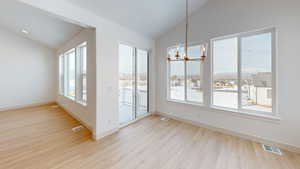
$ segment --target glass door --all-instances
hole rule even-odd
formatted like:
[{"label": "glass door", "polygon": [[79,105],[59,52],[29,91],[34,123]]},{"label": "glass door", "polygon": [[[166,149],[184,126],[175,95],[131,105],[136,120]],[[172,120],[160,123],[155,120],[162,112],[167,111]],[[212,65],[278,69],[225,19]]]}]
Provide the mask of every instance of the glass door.
[{"label": "glass door", "polygon": [[148,86],[148,51],[139,49],[125,45],[121,44],[119,46],[119,124],[125,124],[135,119],[148,113],[148,97],[149,93]]},{"label": "glass door", "polygon": [[120,44],[119,47],[119,123],[122,124],[126,123],[135,119],[135,105],[135,96],[134,98],[135,92],[135,67],[135,63],[134,48],[132,47]]},{"label": "glass door", "polygon": [[137,78],[136,85],[136,109],[137,117],[139,117],[148,113],[148,51],[144,50],[137,49],[136,56],[136,65],[137,69],[136,72],[136,80]]}]

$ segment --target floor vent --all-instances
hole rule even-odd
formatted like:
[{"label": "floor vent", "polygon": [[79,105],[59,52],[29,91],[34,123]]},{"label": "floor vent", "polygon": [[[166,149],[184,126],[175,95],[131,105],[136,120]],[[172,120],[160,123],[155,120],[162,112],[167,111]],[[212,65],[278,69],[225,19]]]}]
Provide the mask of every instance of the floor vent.
[{"label": "floor vent", "polygon": [[80,125],[78,126],[77,126],[73,128],[72,129],[73,132],[77,132],[83,129],[85,127],[81,125]]},{"label": "floor vent", "polygon": [[282,155],[282,153],[280,149],[276,147],[268,145],[264,145],[263,143],[263,148],[264,150],[278,155]]},{"label": "floor vent", "polygon": [[163,117],[159,119],[162,121],[169,121],[170,119],[166,117]]}]

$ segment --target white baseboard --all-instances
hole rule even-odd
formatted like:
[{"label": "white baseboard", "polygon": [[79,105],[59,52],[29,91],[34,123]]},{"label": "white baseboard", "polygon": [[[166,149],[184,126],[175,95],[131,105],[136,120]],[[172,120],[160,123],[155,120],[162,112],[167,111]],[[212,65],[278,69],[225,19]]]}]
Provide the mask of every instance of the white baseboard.
[{"label": "white baseboard", "polygon": [[105,138],[106,137],[107,137],[119,131],[119,128],[115,128],[117,129],[113,129],[104,133],[97,135],[93,135],[93,139],[96,141],[99,141]]},{"label": "white baseboard", "polygon": [[22,109],[32,108],[42,106],[44,106],[56,104],[56,102],[55,101],[52,101],[48,102],[41,102],[28,104],[18,105],[4,107],[0,107],[0,112],[8,111],[12,111]]},{"label": "white baseboard", "polygon": [[287,144],[276,142],[268,140],[258,137],[237,132],[231,130],[223,129],[225,128],[220,128],[205,124],[200,123],[195,121],[189,120],[176,116],[164,113],[158,112],[154,113],[163,116],[179,121],[203,128],[205,128],[214,131],[220,132],[225,134],[234,136],[249,140],[260,143],[264,144],[271,145],[278,147],[284,150],[286,150],[297,153],[300,153],[300,148]]},{"label": "white baseboard", "polygon": [[95,132],[92,127],[83,121],[75,114],[70,111],[60,104],[58,103],[56,103],[57,105],[71,116],[78,121],[92,133],[93,137],[94,139],[95,137]]},{"label": "white baseboard", "polygon": [[145,118],[154,114],[155,113],[149,112],[151,113],[148,113],[144,115],[143,115],[140,117],[136,118],[136,119],[124,124],[120,125],[119,128],[120,129],[128,126],[141,120]]},{"label": "white baseboard", "polygon": [[114,129],[111,130],[106,132],[99,135],[93,135],[94,140],[99,141],[105,138],[106,137],[111,135],[117,132],[121,129],[126,127],[143,119],[154,114],[155,113],[150,113],[152,112],[148,113],[130,122],[119,126],[118,128]]}]

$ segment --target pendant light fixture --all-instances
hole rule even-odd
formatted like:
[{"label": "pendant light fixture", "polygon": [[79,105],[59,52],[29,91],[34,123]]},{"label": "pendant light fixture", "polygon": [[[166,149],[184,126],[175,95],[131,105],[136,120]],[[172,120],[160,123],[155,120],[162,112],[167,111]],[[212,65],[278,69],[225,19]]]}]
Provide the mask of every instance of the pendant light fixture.
[{"label": "pendant light fixture", "polygon": [[[180,44],[179,44],[175,47],[173,47],[168,50],[168,54],[167,59],[169,61],[178,61],[182,60],[186,61],[191,60],[195,60],[195,59],[190,59],[188,55],[188,39],[189,21],[189,5],[188,0],[186,0],[185,11],[186,18],[185,29],[185,41],[184,45]],[[207,55],[207,49],[208,45],[206,44],[202,44],[204,45],[200,45],[200,52],[201,56],[198,58],[196,60],[199,60],[204,61]],[[184,50],[182,54],[181,47],[185,46],[184,47]]]}]

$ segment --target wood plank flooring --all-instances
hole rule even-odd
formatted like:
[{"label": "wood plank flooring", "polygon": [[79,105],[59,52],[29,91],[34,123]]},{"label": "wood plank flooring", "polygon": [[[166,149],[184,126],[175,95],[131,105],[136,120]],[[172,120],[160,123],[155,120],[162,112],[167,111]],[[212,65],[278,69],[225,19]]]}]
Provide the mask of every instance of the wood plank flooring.
[{"label": "wood plank flooring", "polygon": [[98,142],[92,141],[90,132],[85,129],[77,133],[72,132],[71,128],[79,124],[78,122],[61,109],[48,106],[13,111],[0,112],[0,168],[3,169],[300,169],[300,155],[284,151],[284,156],[278,156],[274,154],[263,151],[260,144],[246,140],[186,124],[184,123],[172,120],[166,121],[160,121],[158,116],[151,116],[120,130],[119,132],[104,139]]}]

